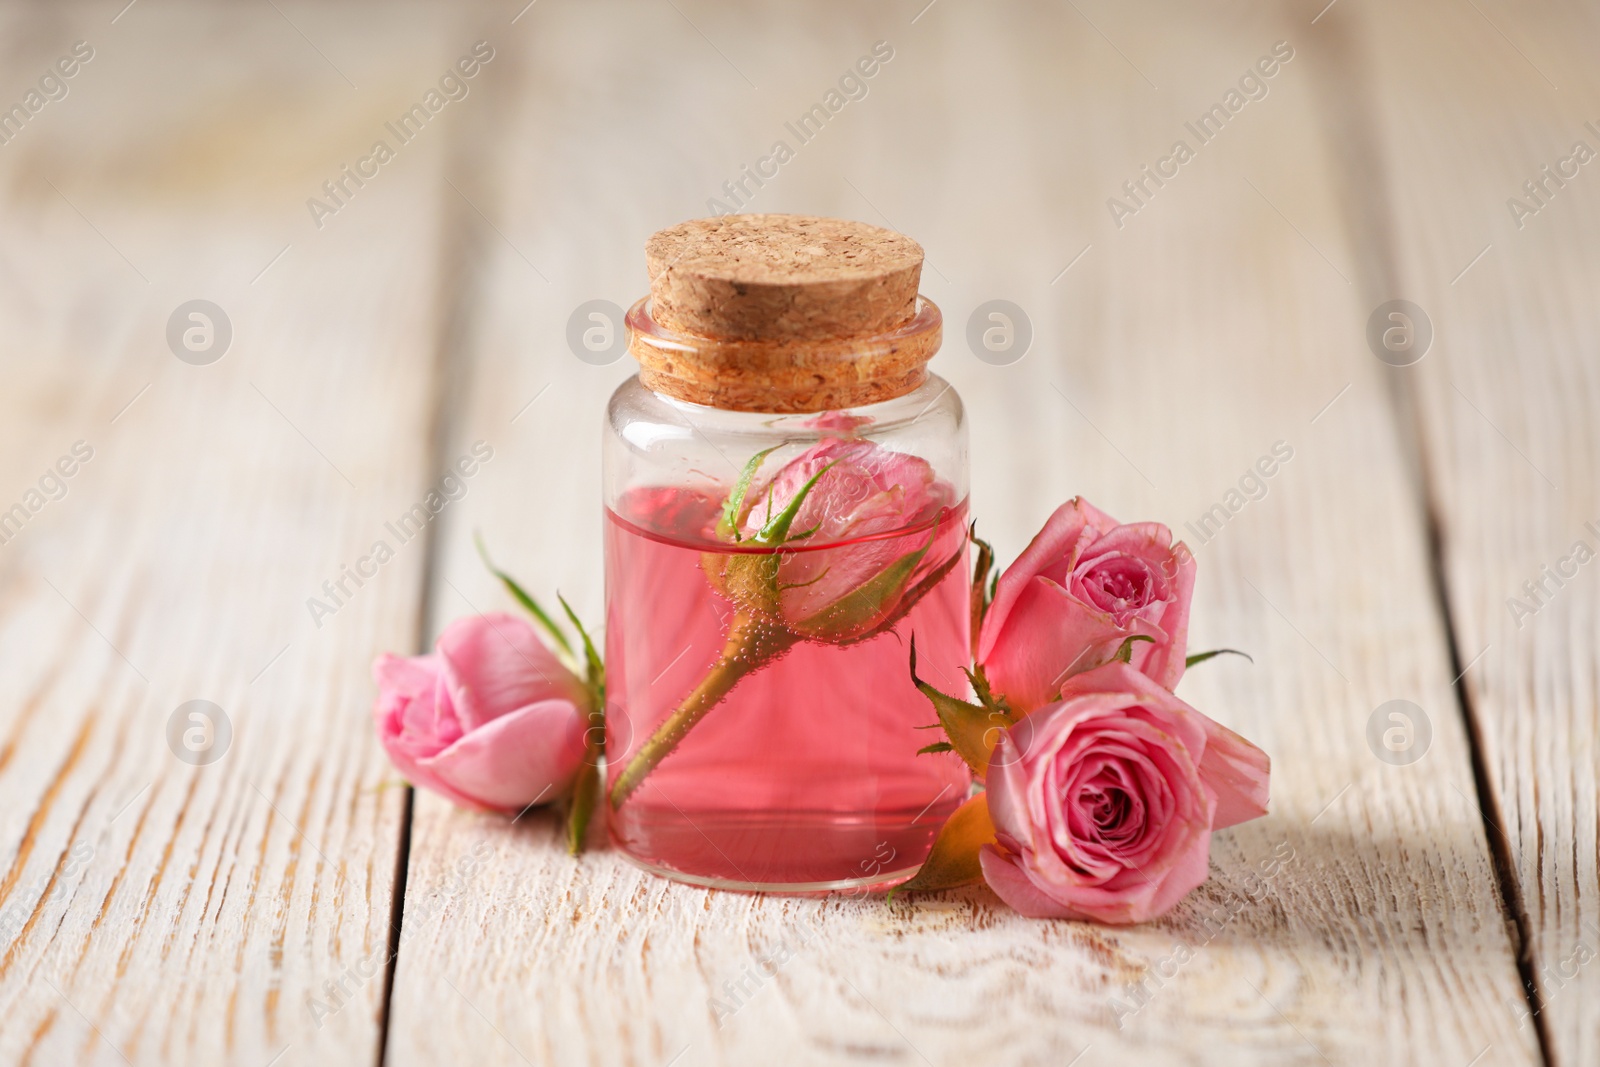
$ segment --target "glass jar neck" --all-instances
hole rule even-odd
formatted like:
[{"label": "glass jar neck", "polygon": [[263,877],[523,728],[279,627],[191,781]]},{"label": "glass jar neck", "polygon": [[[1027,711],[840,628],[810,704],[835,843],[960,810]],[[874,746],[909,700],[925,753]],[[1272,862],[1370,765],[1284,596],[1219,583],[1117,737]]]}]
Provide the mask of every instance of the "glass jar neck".
[{"label": "glass jar neck", "polygon": [[918,296],[913,316],[898,328],[882,334],[836,338],[765,340],[724,340],[674,332],[655,319],[648,296],[635,304],[626,317],[630,352],[641,364],[641,381],[651,390],[674,399],[721,410],[763,412],[773,414],[818,413],[885,402],[914,392],[927,381],[926,364],[938,350],[942,337],[942,315],[934,302]]}]

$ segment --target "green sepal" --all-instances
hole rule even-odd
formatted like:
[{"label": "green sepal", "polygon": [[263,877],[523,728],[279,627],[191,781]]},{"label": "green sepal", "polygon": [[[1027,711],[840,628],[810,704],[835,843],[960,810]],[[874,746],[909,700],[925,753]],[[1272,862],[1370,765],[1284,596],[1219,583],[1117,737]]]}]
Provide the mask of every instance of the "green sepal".
[{"label": "green sepal", "polygon": [[931,744],[917,750],[917,755],[940,753],[954,751],[954,746],[950,743],[945,741]]},{"label": "green sepal", "polygon": [[889,901],[899,892],[935,891],[971,884],[982,879],[980,853],[983,846],[995,840],[995,830],[987,806],[986,794],[980,793],[969,799],[955,811],[940,829],[927,860],[913,877],[890,891]]},{"label": "green sepal", "polygon": [[785,583],[777,583],[776,589],[779,593],[793,589],[805,588],[822,580],[827,576],[831,568],[825,568],[817,576],[805,582]]},{"label": "green sepal", "polygon": [[1127,664],[1131,663],[1132,648],[1135,641],[1142,641],[1155,643],[1155,638],[1147,635],[1132,635],[1125,639],[1113,654],[1111,660]]},{"label": "green sepal", "polygon": [[1253,663],[1253,658],[1241,651],[1228,648],[1221,648],[1191,655],[1186,658],[1185,663],[1186,668],[1206,661],[1222,654],[1233,654],[1242,656]]},{"label": "green sepal", "polygon": [[840,461],[835,460],[817,471],[795,494],[781,512],[775,516],[771,516],[771,508],[769,504],[767,521],[753,539],[760,544],[769,546],[783,544],[788,538],[788,531],[805,499],[823,475]]},{"label": "green sepal", "polygon": [[965,546],[964,542],[948,559],[927,571],[921,579],[904,593],[893,611],[883,620],[862,634],[837,641],[839,645],[846,646],[870,640],[891,629],[910,612],[923,597],[934,589],[964,557]]},{"label": "green sepal", "polygon": [[724,539],[741,540],[739,532],[739,519],[743,506],[743,502],[755,474],[766,457],[782,445],[776,445],[757,453],[748,460],[726,500],[716,528],[717,535]]},{"label": "green sepal", "polygon": [[497,568],[490,559],[480,534],[474,531],[474,542],[484,565],[502,584],[516,601],[535,618],[556,643],[558,653],[569,668],[577,669],[576,654],[567,637],[554,620],[520,584],[507,573]]},{"label": "green sepal", "polygon": [[989,580],[995,561],[995,555],[992,547],[988,542],[975,536],[975,520],[969,527],[969,540],[978,547],[970,596],[970,626],[971,654],[975,659],[981,625],[992,602],[994,586]]},{"label": "green sepal", "polygon": [[988,763],[1000,730],[1012,725],[1014,718],[999,708],[991,709],[944,694],[917,676],[915,642],[914,635],[910,644],[910,673],[914,686],[929,699],[953,748],[980,779],[986,774]]},{"label": "green sepal", "polygon": [[963,667],[962,669],[982,705],[991,712],[998,711],[1014,719],[1014,714],[1005,698],[994,694],[981,663],[974,668]]},{"label": "green sepal", "polygon": [[829,604],[814,615],[795,624],[794,630],[805,635],[845,636],[881,617],[886,608],[900,600],[913,573],[931,547],[937,534],[938,525],[936,521],[926,541],[916,550],[902,557],[847,594]]}]

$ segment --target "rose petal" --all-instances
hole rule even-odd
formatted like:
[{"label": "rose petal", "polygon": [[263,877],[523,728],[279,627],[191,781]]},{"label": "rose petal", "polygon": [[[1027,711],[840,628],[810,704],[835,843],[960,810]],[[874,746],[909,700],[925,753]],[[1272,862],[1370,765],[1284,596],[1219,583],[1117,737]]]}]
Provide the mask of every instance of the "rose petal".
[{"label": "rose petal", "polygon": [[1270,757],[1261,749],[1234,732],[1206,717],[1207,743],[1200,767],[1202,777],[1216,794],[1216,809],[1213,826],[1216,830],[1224,828],[1268,814]]},{"label": "rose petal", "polygon": [[1081,563],[1072,579],[1071,591],[1086,603],[1112,616],[1119,626],[1125,626],[1135,613],[1151,609],[1158,613],[1168,595],[1168,583],[1158,569],[1136,555],[1115,553]]},{"label": "rose petal", "polygon": [[371,709],[379,739],[396,765],[434,755],[461,735],[447,696],[440,691],[439,660],[435,655],[404,657],[382,654],[373,663],[373,676],[379,687],[379,693]]},{"label": "rose petal", "polygon": [[1157,879],[1130,867],[1118,880],[1100,886],[1075,888],[1070,897],[1070,907],[1081,917],[1116,924],[1140,923],[1159,917],[1190,892],[1204,882],[1209,875],[1209,831],[1202,831],[1177,854],[1177,861]]},{"label": "rose petal", "polygon": [[437,675],[439,663],[437,656],[431,654],[416,656],[400,656],[384,653],[375,658],[372,669],[373,678],[382,691],[400,693],[411,696],[419,695],[431,690]]},{"label": "rose petal", "polygon": [[1183,543],[1174,544],[1172,559],[1176,561],[1176,570],[1169,592],[1170,599],[1155,623],[1169,639],[1151,644],[1136,642],[1131,664],[1168,690],[1174,689],[1186,670],[1187,634],[1196,570],[1194,557]]},{"label": "rose petal", "polygon": [[1014,857],[1002,852],[995,845],[985,845],[980,852],[980,863],[986,883],[1007,904],[1020,914],[1030,918],[1084,918],[1071,908],[1039,889],[1017,865]]},{"label": "rose petal", "polygon": [[[1062,587],[1043,577],[1032,579],[1014,601],[1014,616],[1026,622],[1026,629],[1005,630],[982,661],[991,685],[1010,699],[1017,711],[1025,713],[1055,699],[1069,674],[1096,666],[1113,652],[1125,634],[1110,615],[1091,608]],[[1162,636],[1159,630],[1143,624],[1153,638]],[[988,634],[991,624],[986,616],[983,629]]]},{"label": "rose petal", "polygon": [[542,700],[559,699],[580,702],[584,699],[583,684],[561,664],[540,639],[530,623],[518,616],[501,612],[458,619],[445,628],[436,645],[454,711],[465,734],[516,709]]},{"label": "rose petal", "polygon": [[996,585],[995,596],[987,611],[981,631],[977,659],[987,664],[1000,634],[1018,599],[1036,576],[1044,572],[1053,561],[1067,556],[1070,548],[1098,512],[1080,498],[1073,498],[1054,512],[1020,555],[1001,575]]},{"label": "rose petal", "polygon": [[1032,840],[1032,826],[1025,805],[1027,773],[1022,764],[1022,753],[1026,745],[1031,719],[1025,719],[1010,729],[1002,732],[991,755],[985,779],[987,786],[990,817],[998,832],[1020,840]]},{"label": "rose petal", "polygon": [[584,757],[586,721],[572,702],[556,699],[532,704],[501,716],[471,732],[434,757],[417,761],[415,783],[478,807],[516,813],[529,804],[557,799],[568,791]]}]

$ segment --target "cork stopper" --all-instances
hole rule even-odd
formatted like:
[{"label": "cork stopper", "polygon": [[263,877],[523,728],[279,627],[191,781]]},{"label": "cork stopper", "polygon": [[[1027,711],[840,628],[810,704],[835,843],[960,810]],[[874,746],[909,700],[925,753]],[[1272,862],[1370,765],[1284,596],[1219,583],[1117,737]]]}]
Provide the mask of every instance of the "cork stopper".
[{"label": "cork stopper", "polygon": [[916,242],[893,231],[859,222],[813,216],[765,214],[694,220],[656,232],[647,242],[646,253],[655,318],[669,329],[725,340],[809,340],[884,332],[912,318],[924,252]]},{"label": "cork stopper", "polygon": [[679,399],[729,409],[785,413],[829,410],[878,402],[912,391],[926,379],[925,365],[938,348],[942,323],[937,308],[916,295],[924,253],[916,242],[891,230],[853,221],[802,215],[740,215],[689,221],[655,233],[645,245],[652,294],[629,314],[630,350],[642,365],[641,378],[648,387]]}]

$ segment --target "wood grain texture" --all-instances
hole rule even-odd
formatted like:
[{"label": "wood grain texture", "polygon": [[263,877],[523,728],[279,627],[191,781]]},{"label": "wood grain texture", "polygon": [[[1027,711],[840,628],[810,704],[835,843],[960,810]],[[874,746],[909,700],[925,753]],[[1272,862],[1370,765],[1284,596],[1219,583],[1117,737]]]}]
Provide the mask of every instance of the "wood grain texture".
[{"label": "wood grain texture", "polygon": [[[458,185],[481,210],[468,260],[484,272],[462,313],[449,450],[489,440],[497,457],[445,520],[431,629],[462,613],[505,606],[471,555],[473,527],[537,594],[560,588],[591,622],[601,617],[597,438],[605,398],[631,368],[586,366],[565,349],[566,317],[586,299],[625,305],[645,289],[641,242],[658,227],[698,214],[879,38],[893,43],[895,59],[749,203],[752,210],[836,214],[894,226],[926,246],[925,291],[947,311],[947,350],[932,365],[965,396],[972,423],[976,515],[1007,560],[1060,500],[1080,492],[1121,518],[1162,518],[1192,542],[1201,562],[1194,645],[1247,647],[1257,663],[1219,659],[1183,681],[1182,696],[1263,744],[1274,757],[1274,815],[1216,838],[1212,879],[1164,921],[1129,930],[1023,920],[978,889],[891,906],[878,899],[768,899],[687,888],[642,875],[605,850],[571,862],[548,812],[507,824],[418,795],[387,1053],[391,1063],[1079,1063],[1538,1063],[1535,1032],[1519,1023],[1515,944],[1494,878],[1430,566],[1424,507],[1382,368],[1361,345],[1363,232],[1345,202],[1310,67],[1319,42],[1308,13],[1140,12],[1099,3],[1051,11],[954,5],[750,10],[681,5],[534,7],[510,30],[516,60],[495,72],[494,166],[459,167]],[[1105,202],[1160,157],[1280,39],[1296,52],[1254,100],[1118,227]],[[981,364],[963,343],[967,316],[997,295],[1025,307],[1036,331],[1030,353],[1011,367]],[[1403,767],[1381,762],[1367,744],[1368,718],[1390,699],[1414,701],[1432,732],[1421,758]],[[1294,455],[1203,544],[1188,530],[1282,440]]]},{"label": "wood grain texture", "polygon": [[1575,144],[1600,154],[1600,81],[1593,60],[1600,29],[1592,9],[1479,4],[1477,9],[1431,4],[1365,8],[1344,18],[1366,47],[1378,165],[1371,170],[1390,202],[1395,267],[1390,289],[1374,298],[1405,297],[1423,306],[1436,333],[1432,351],[1417,365],[1392,372],[1396,387],[1415,416],[1437,521],[1464,691],[1479,725],[1483,766],[1491,791],[1486,815],[1505,835],[1518,896],[1527,913],[1529,969],[1552,1062],[1563,1067],[1600,1062],[1600,841],[1600,688],[1597,684],[1600,524],[1600,314],[1594,291],[1600,264],[1600,163],[1573,160]]},{"label": "wood grain texture", "polygon": [[[376,650],[413,645],[421,601],[426,539],[407,545],[317,625],[305,602],[362,555],[424,490],[433,410],[441,143],[418,140],[319,230],[304,204],[455,58],[458,33],[429,9],[330,11],[304,3],[242,8],[120,3],[4,9],[6,92],[20,94],[80,39],[95,55],[0,153],[0,500],[16,503],[77,440],[93,455],[0,549],[0,984],[0,1063],[287,1064],[375,1061],[404,797],[370,736],[368,663]],[[169,314],[193,297],[217,302],[232,322],[232,344],[218,363],[180,363],[165,340]],[[168,748],[169,717],[191,699],[215,701],[231,721],[232,741],[216,762],[196,767]],[[333,1011],[313,1012],[329,981],[344,983]],[[377,971],[348,977],[351,966],[372,958]]]}]

